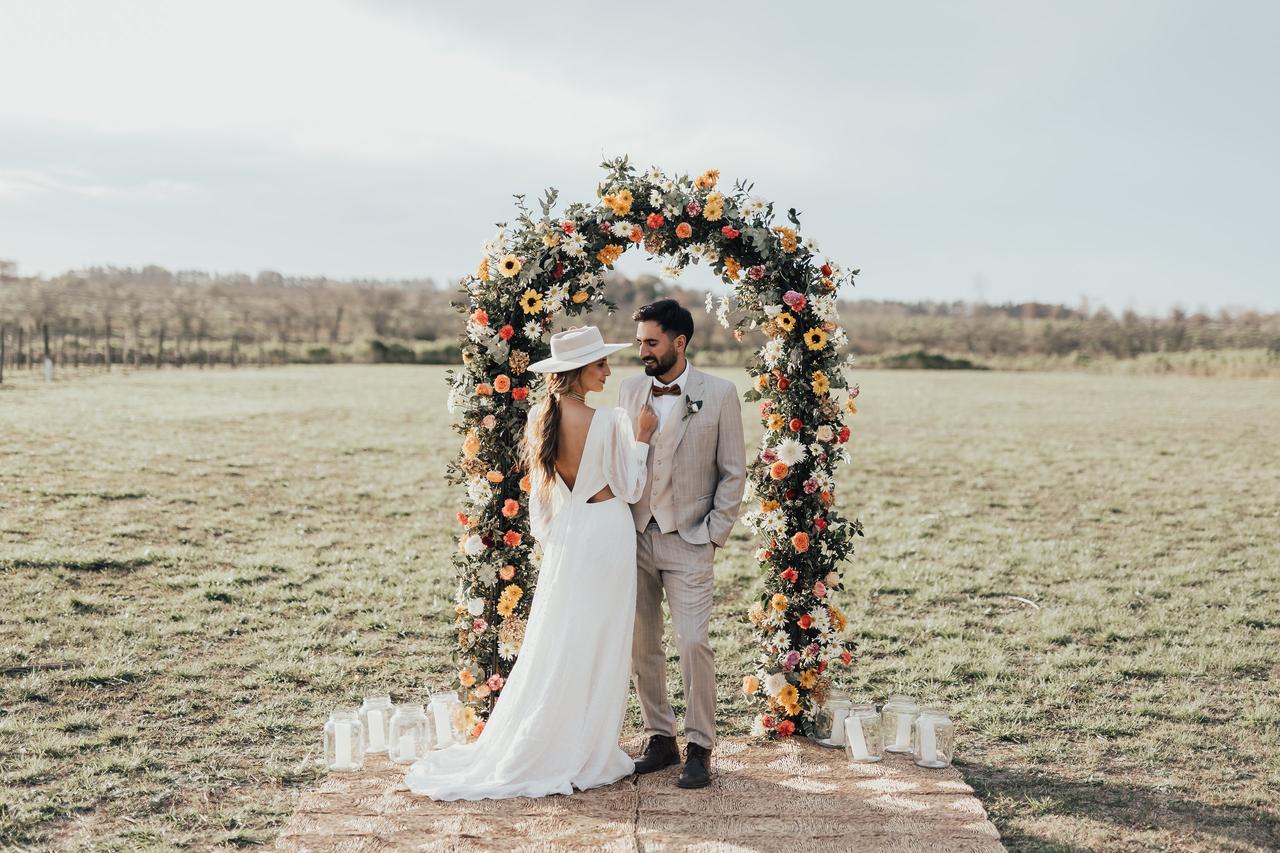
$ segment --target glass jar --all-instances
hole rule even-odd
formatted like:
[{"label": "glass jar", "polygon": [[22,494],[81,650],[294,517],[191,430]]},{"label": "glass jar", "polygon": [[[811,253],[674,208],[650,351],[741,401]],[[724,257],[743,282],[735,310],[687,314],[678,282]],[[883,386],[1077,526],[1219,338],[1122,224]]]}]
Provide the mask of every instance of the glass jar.
[{"label": "glass jar", "polygon": [[397,706],[390,722],[388,748],[388,757],[394,762],[404,764],[411,763],[426,754],[432,747],[431,729],[422,704],[406,703]]},{"label": "glass jar", "polygon": [[332,712],[324,730],[324,751],[326,768],[332,772],[348,772],[362,769],[366,750],[364,728],[358,712],[355,708],[337,708]]},{"label": "glass jar", "polygon": [[892,694],[881,710],[881,724],[885,743],[884,751],[909,754],[913,752],[912,730],[914,722],[919,713],[919,707],[913,697],[897,694]]},{"label": "glass jar", "polygon": [[827,704],[831,714],[831,733],[829,739],[830,744],[835,747],[843,747],[845,743],[845,722],[853,707],[853,703],[846,692],[834,691],[828,699]]},{"label": "glass jar", "polygon": [[850,710],[844,724],[844,735],[846,753],[850,761],[860,763],[874,763],[882,760],[883,744],[883,732],[880,715],[873,703],[854,705]]},{"label": "glass jar", "polygon": [[393,708],[389,695],[373,695],[365,697],[359,713],[366,732],[367,751],[371,753],[386,753],[390,722]]},{"label": "glass jar", "polygon": [[453,736],[453,706],[462,704],[457,695],[451,691],[432,693],[429,705],[435,732],[435,748],[445,748],[454,744],[455,740]]},{"label": "glass jar", "polygon": [[955,726],[944,709],[936,707],[926,707],[921,712],[916,723],[916,735],[914,741],[914,749],[915,763],[919,766],[929,768],[945,768],[951,764],[954,748]]}]

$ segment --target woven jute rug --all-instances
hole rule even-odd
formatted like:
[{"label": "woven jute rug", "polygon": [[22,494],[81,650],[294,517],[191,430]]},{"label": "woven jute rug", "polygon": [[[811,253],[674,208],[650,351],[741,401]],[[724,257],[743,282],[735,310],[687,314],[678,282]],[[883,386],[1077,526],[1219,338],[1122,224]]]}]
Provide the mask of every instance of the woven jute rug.
[{"label": "woven jute rug", "polygon": [[[404,768],[373,757],[358,774],[330,774],[318,789],[305,793],[277,843],[279,849],[301,851],[644,851],[698,851],[702,853],[765,851],[1002,851],[999,835],[972,790],[954,769],[924,771],[904,756],[888,755],[882,763],[869,765],[848,763],[842,751],[824,748],[799,738],[768,743],[722,738],[712,756],[713,784],[691,792],[675,787],[679,766],[573,795],[499,800],[439,802],[411,794],[403,784]],[[622,744],[633,755],[641,751],[641,739]]]}]

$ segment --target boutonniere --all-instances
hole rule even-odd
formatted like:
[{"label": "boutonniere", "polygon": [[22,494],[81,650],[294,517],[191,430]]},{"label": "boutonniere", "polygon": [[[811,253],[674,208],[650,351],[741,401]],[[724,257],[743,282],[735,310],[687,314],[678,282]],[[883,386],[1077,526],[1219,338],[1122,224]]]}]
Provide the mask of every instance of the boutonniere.
[{"label": "boutonniere", "polygon": [[693,400],[686,394],[684,398],[686,406],[686,412],[682,419],[682,421],[697,413],[701,410],[703,404],[703,400]]}]

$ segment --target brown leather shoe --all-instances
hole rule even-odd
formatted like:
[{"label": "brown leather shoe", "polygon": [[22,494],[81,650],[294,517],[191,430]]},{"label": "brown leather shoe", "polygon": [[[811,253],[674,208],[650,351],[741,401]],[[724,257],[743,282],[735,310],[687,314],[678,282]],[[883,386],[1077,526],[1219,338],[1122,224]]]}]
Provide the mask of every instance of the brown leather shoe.
[{"label": "brown leather shoe", "polygon": [[711,782],[709,770],[710,750],[694,742],[688,742],[685,751],[685,765],[677,781],[677,786],[683,788],[699,788],[707,786]]},{"label": "brown leather shoe", "polygon": [[639,774],[650,773],[678,763],[680,759],[677,743],[674,737],[662,735],[651,735],[641,756],[635,763],[634,773]]}]

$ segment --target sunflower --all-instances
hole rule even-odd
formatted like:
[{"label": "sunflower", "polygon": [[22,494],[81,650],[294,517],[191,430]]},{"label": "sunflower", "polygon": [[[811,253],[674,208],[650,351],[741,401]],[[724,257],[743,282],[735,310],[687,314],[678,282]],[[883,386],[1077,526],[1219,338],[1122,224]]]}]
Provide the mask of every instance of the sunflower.
[{"label": "sunflower", "polygon": [[543,299],[542,294],[532,288],[525,291],[520,300],[520,306],[525,314],[535,314],[541,312],[543,307]]},{"label": "sunflower", "polygon": [[823,371],[815,371],[812,376],[812,381],[811,386],[814,393],[818,395],[826,394],[830,388],[830,381]]},{"label": "sunflower", "polygon": [[522,267],[522,263],[516,256],[508,254],[501,259],[500,266],[500,271],[504,278],[511,278],[518,274]]},{"label": "sunflower", "polygon": [[796,318],[788,312],[782,311],[774,320],[775,325],[785,333],[789,333],[796,327]]},{"label": "sunflower", "polygon": [[805,343],[808,348],[813,351],[821,350],[826,346],[827,340],[827,336],[826,332],[819,328],[812,328],[805,333],[804,338]]}]

